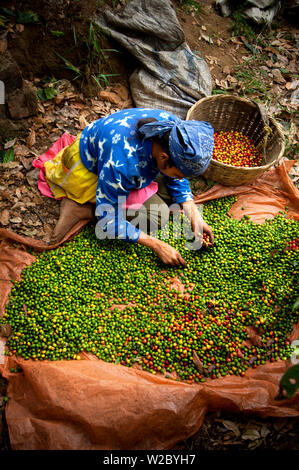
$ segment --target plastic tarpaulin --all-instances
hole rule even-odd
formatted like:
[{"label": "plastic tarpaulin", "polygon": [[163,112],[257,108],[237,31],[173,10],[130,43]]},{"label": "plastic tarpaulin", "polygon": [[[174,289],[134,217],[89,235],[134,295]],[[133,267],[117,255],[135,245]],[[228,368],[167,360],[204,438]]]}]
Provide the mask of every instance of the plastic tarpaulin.
[{"label": "plastic tarpaulin", "polygon": [[[203,423],[206,413],[219,410],[258,415],[262,417],[299,417],[299,391],[291,399],[276,401],[280,379],[290,365],[290,361],[280,361],[269,363],[247,371],[244,377],[228,376],[214,380],[208,379],[205,383],[189,385],[132,368],[106,363],[82,352],[80,361],[35,361],[6,356],[1,374],[8,379],[8,401],[6,415],[12,448],[20,450],[61,449],[169,449],[179,442],[195,434]],[[294,162],[286,161],[278,168],[271,170],[249,185],[231,188],[217,185],[197,198],[198,202],[237,193],[238,199],[231,210],[235,217],[247,214],[255,221],[261,223],[266,217],[271,218],[287,205],[289,209],[288,216],[299,219],[299,193],[288,177],[288,171]],[[34,261],[34,257],[19,246],[14,246],[14,241],[42,250],[52,248],[34,240],[22,237],[3,229],[0,232],[0,267],[1,309],[3,315],[12,280],[19,277],[23,268]],[[290,337],[291,341],[299,337],[299,322]],[[22,367],[23,373],[12,373],[9,368]],[[69,239],[80,226],[67,235]],[[245,205],[245,210],[240,210],[240,205]]]}]

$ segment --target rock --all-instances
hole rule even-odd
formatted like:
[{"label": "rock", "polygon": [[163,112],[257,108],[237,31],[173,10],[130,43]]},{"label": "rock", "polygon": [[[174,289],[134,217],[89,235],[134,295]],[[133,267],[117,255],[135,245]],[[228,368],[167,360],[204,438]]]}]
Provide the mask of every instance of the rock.
[{"label": "rock", "polygon": [[16,119],[20,119],[28,117],[37,114],[38,110],[38,102],[35,89],[33,87],[30,82],[24,81],[22,88],[16,90],[9,96],[8,101],[8,107],[11,118]]},{"label": "rock", "polygon": [[22,83],[23,81],[22,77],[21,72],[17,64],[9,53],[5,51],[5,53],[1,55],[0,68],[0,80],[4,82],[5,88],[5,92],[6,96],[7,96],[14,91],[22,87]]},{"label": "rock", "polygon": [[8,139],[16,137],[25,137],[28,133],[29,124],[26,119],[22,120],[17,121],[19,122],[14,122],[11,120],[6,118],[2,118],[1,113],[0,116],[0,134],[3,138]]}]

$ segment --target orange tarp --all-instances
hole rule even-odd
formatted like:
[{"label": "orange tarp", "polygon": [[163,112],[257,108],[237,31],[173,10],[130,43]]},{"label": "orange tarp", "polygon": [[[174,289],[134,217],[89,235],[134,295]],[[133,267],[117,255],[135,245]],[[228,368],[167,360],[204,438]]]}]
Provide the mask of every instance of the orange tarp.
[{"label": "orange tarp", "polygon": [[[281,377],[290,365],[290,361],[279,361],[248,370],[244,377],[230,376],[191,385],[153,375],[144,371],[108,363],[83,353],[80,361],[36,361],[6,356],[1,374],[8,379],[8,401],[6,415],[12,449],[20,450],[43,449],[167,449],[196,433],[199,429],[207,412],[219,410],[253,414],[262,417],[299,417],[299,391],[290,400],[275,401]],[[261,223],[267,218],[272,218],[281,210],[289,207],[288,216],[299,220],[299,194],[287,174],[294,162],[284,161],[281,166],[266,173],[251,184],[233,188],[217,185],[195,199],[197,203],[233,194],[237,195],[238,199],[231,209],[231,213],[237,218],[247,214],[256,222]],[[0,232],[0,277],[1,301],[0,306],[2,313],[11,287],[11,280],[19,277],[23,268],[34,261],[34,257],[18,246],[14,247],[14,241],[33,247],[39,251],[52,248],[32,239],[21,237],[3,228]],[[299,322],[294,328],[291,341],[299,337]],[[23,373],[12,373],[9,368],[22,367]],[[66,238],[70,238],[79,228],[79,224]]]}]

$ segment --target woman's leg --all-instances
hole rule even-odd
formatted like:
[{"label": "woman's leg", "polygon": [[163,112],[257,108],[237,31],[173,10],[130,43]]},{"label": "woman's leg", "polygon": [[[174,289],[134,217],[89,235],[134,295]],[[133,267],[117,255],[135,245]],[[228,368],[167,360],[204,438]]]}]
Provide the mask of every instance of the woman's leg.
[{"label": "woman's leg", "polygon": [[138,225],[138,228],[148,234],[151,232],[156,232],[158,229],[163,227],[169,220],[169,214],[170,214],[168,206],[172,204],[173,201],[170,195],[163,175],[159,175],[156,181],[158,184],[158,192],[149,198],[138,211],[127,211],[127,220],[131,222],[134,225]]},{"label": "woman's leg", "polygon": [[95,204],[90,203],[80,204],[68,198],[61,199],[60,214],[59,219],[54,229],[48,244],[55,244],[59,243],[75,224],[81,220],[91,220],[94,218],[95,208]]},{"label": "woman's leg", "polygon": [[[169,220],[169,211],[168,207],[173,201],[168,191],[163,175],[159,175],[156,181],[158,182],[158,192],[152,196],[144,203],[142,208],[136,212],[127,210],[127,220],[134,225],[139,225],[139,228],[147,233],[154,232],[165,225]],[[50,245],[59,243],[75,224],[81,220],[95,220],[95,204],[91,203],[81,204],[65,197],[61,202],[59,219],[49,241]]]}]

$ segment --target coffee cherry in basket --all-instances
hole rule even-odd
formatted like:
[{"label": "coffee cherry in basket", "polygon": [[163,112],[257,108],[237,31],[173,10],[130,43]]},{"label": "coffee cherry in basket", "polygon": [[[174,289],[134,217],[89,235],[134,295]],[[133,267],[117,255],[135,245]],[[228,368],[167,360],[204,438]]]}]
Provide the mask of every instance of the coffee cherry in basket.
[{"label": "coffee cherry in basket", "polygon": [[223,163],[239,167],[255,167],[260,166],[262,159],[262,155],[256,148],[252,139],[238,131],[222,131],[214,133],[214,142],[213,159]]}]

